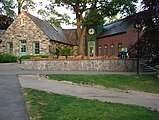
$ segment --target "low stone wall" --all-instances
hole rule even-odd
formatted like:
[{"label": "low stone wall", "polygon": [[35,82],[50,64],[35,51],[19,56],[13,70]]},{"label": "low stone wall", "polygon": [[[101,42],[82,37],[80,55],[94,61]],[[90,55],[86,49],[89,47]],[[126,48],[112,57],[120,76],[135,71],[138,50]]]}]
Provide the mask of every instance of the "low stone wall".
[{"label": "low stone wall", "polygon": [[136,60],[134,59],[124,59],[112,60],[108,59],[100,60],[96,60],[92,59],[94,60],[22,60],[21,69],[30,70],[63,70],[86,71],[120,71],[118,72],[127,71],[134,71],[136,67]]}]

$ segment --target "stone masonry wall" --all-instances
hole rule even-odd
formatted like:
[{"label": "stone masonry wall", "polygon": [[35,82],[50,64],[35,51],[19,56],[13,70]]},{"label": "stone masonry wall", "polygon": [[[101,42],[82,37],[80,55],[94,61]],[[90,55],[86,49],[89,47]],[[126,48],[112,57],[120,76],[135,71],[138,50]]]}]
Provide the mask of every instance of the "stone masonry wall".
[{"label": "stone masonry wall", "polygon": [[[4,46],[5,47],[1,48],[3,52],[5,52],[7,51],[7,47],[6,47],[7,42],[12,42],[13,44],[13,54],[17,56],[21,55],[20,54],[19,52],[20,50],[19,45],[20,41],[25,40],[26,40],[27,49],[27,53],[25,54],[33,54],[33,42],[39,42],[40,44],[40,54],[49,54],[49,49],[48,49],[50,42],[50,40],[38,26],[24,13],[26,12],[22,12],[15,20],[5,32],[2,36],[1,35],[0,42],[2,39],[2,46]],[[24,25],[21,24],[21,20],[24,19]]]},{"label": "stone masonry wall", "polygon": [[136,64],[135,59],[128,59],[122,60],[122,59],[120,60],[22,60],[21,69],[30,70],[64,70],[85,71],[116,71],[120,72],[125,71],[134,71],[136,67]]}]

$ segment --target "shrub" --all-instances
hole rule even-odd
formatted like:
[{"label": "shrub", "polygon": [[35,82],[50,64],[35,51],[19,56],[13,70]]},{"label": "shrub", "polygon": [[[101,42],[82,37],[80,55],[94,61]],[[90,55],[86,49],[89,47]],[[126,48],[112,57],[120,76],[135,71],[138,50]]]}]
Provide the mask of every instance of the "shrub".
[{"label": "shrub", "polygon": [[44,58],[48,58],[50,56],[48,55],[38,55],[39,57]]},{"label": "shrub", "polygon": [[36,57],[34,56],[44,58],[48,58],[49,55],[23,55],[25,56],[21,56],[19,59],[20,63],[21,63],[22,59],[30,59],[32,57]]},{"label": "shrub", "polygon": [[29,59],[35,55],[25,55],[20,57],[19,58],[20,64],[22,60],[23,59]]},{"label": "shrub", "polygon": [[59,53],[59,55],[64,56],[72,55],[73,53],[73,49],[71,47],[67,46],[57,46],[57,48],[56,48]]},{"label": "shrub", "polygon": [[13,55],[6,53],[2,54],[0,54],[0,63],[8,63],[17,62],[17,57]]}]

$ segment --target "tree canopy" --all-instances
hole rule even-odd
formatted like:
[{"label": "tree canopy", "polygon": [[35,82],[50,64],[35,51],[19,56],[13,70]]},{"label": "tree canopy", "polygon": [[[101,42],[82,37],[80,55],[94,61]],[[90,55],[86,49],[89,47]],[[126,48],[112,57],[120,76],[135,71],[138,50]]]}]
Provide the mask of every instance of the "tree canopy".
[{"label": "tree canopy", "polygon": [[12,22],[13,20],[13,19],[5,15],[0,15],[0,30],[6,30]]},{"label": "tree canopy", "polygon": [[138,42],[137,44],[140,46],[140,57],[150,60],[151,60],[152,65],[156,65],[159,64],[159,0],[143,0],[142,3],[144,5],[143,7],[145,11],[144,10],[144,14],[139,14],[136,21],[143,25],[143,29],[144,27],[143,32],[144,32],[142,36]]},{"label": "tree canopy", "polygon": [[36,5],[34,1],[32,0],[17,0],[18,8],[18,14],[20,14],[22,9],[28,10],[29,9],[35,9],[35,5]]},{"label": "tree canopy", "polygon": [[14,18],[15,16],[14,7],[15,9],[15,4],[13,0],[0,0],[0,13],[3,14],[4,14],[10,17]]},{"label": "tree canopy", "polygon": [[49,6],[46,6],[47,9],[42,9],[38,10],[38,14],[42,16],[42,19],[46,21],[55,26],[60,27],[61,27],[62,22],[63,23],[67,25],[70,24],[70,17],[66,14],[61,14],[54,9],[50,9]]},{"label": "tree canopy", "polygon": [[[76,15],[76,19],[77,23],[76,22],[77,27],[78,41],[78,52],[83,55],[83,46],[84,38],[86,30],[86,26],[89,25],[96,24],[105,17],[113,16],[119,14],[117,13],[121,13],[123,15],[129,15],[135,12],[135,2],[136,4],[137,0],[56,0],[56,2],[52,0],[50,0],[51,4],[49,5],[53,7],[56,5],[65,7],[68,9],[72,10]],[[85,14],[87,15],[84,15]]]}]

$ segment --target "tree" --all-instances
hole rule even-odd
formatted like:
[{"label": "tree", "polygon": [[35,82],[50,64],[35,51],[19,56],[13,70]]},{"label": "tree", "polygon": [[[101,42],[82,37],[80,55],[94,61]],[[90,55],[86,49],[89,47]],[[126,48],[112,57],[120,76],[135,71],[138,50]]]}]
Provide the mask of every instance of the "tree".
[{"label": "tree", "polygon": [[58,27],[61,27],[61,23],[67,24],[67,25],[71,23],[69,21],[70,17],[66,14],[61,14],[56,11],[53,9],[51,9],[47,8],[47,10],[43,9],[38,10],[38,14],[42,16],[43,20],[50,22],[49,23]]},{"label": "tree", "polygon": [[0,0],[0,7],[1,5],[0,9],[0,13],[3,14],[4,14],[12,18],[16,17],[15,16],[15,12],[14,11],[15,5],[13,0]]},{"label": "tree", "polygon": [[5,15],[0,15],[0,30],[6,30],[13,21],[13,19]]},{"label": "tree", "polygon": [[144,32],[142,36],[138,42],[139,47],[140,57],[150,60],[151,60],[151,65],[153,65],[153,66],[158,64],[159,66],[159,0],[143,0],[142,2],[144,6],[144,14],[138,14],[137,17],[136,22],[139,22],[144,28],[143,32]]},{"label": "tree", "polygon": [[[119,13],[122,13],[123,15],[132,14],[134,11],[135,13],[135,5],[134,3],[138,1],[136,0],[56,0],[56,4],[60,6],[64,6],[69,9],[73,11],[76,15],[76,19],[77,23],[76,22],[77,27],[78,45],[78,50],[79,54],[83,55],[83,44],[84,38],[86,31],[86,26],[88,25],[95,24],[99,22],[99,20],[103,19],[105,17],[113,16]],[[54,2],[54,1],[50,0],[51,4],[54,8],[55,3]],[[89,10],[90,12],[84,17],[84,13]]]},{"label": "tree", "polygon": [[32,0],[17,0],[18,8],[18,14],[20,14],[22,9],[28,9],[29,8],[34,9],[35,7],[35,2]]}]

